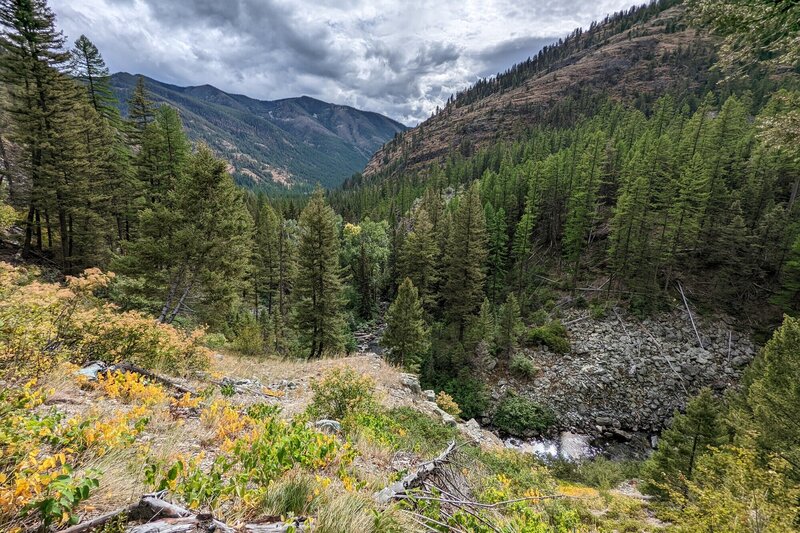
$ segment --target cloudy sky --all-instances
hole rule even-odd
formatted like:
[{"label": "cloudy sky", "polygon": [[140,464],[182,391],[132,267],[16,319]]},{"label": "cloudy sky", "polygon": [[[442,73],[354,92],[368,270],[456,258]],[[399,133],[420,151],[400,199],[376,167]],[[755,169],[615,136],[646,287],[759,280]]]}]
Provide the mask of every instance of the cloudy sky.
[{"label": "cloudy sky", "polygon": [[59,24],[71,41],[84,32],[99,48],[111,70],[144,74],[166,82],[181,85],[211,84],[224,90],[266,100],[304,95],[382,113],[412,126],[429,115],[437,105],[481,76],[491,75],[537,52],[542,46],[608,13],[632,6],[630,0],[114,0],[50,0]]}]

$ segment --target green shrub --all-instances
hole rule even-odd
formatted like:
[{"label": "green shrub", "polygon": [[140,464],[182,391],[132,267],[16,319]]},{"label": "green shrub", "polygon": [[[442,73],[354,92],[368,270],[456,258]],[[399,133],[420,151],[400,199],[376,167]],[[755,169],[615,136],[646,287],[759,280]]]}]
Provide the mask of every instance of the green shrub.
[{"label": "green shrub", "polygon": [[263,421],[269,418],[277,417],[281,411],[281,407],[278,405],[263,403],[256,403],[249,406],[246,411],[246,415],[256,420]]},{"label": "green shrub", "polygon": [[454,401],[452,397],[444,391],[440,391],[436,398],[436,403],[438,407],[447,413],[451,415],[456,417],[460,415],[461,411],[458,404]]},{"label": "green shrub", "polygon": [[[469,465],[470,477],[474,479],[479,495],[484,500],[494,500],[498,497],[507,498],[518,498],[530,493],[551,494],[556,492],[556,483],[545,465],[533,454],[520,453],[515,450],[505,449],[484,450],[477,447],[466,447],[464,452],[474,460],[474,464]],[[502,488],[503,494],[497,493],[499,478],[510,481]]]},{"label": "green shrub", "polygon": [[263,355],[265,351],[265,345],[260,325],[253,319],[243,322],[239,327],[235,338],[233,342],[233,348],[241,354],[252,356]]},{"label": "green shrub", "polygon": [[225,347],[228,341],[224,334],[220,333],[206,333],[202,338],[202,343],[207,347],[211,349],[219,349]]},{"label": "green shrub", "polygon": [[510,395],[502,400],[493,419],[493,424],[500,430],[512,435],[520,436],[530,431],[541,432],[550,427],[555,421],[553,413],[545,407],[524,397],[515,395]]},{"label": "green shrub", "polygon": [[609,304],[606,302],[598,303],[600,302],[592,302],[589,307],[590,311],[590,315],[592,319],[597,320],[601,319],[606,317],[608,310]]},{"label": "green shrub", "polygon": [[546,346],[556,353],[568,353],[570,350],[570,344],[567,335],[567,331],[563,324],[557,320],[553,320],[543,325],[529,330],[528,335],[529,344]]},{"label": "green shrub", "polygon": [[409,450],[428,455],[432,455],[442,450],[457,434],[457,428],[446,426],[439,421],[415,409],[407,407],[400,407],[389,410],[388,414],[395,423],[404,430],[398,441],[399,449]]},{"label": "green shrub", "polygon": [[375,383],[369,376],[362,376],[350,368],[331,370],[320,379],[313,382],[311,386],[313,393],[312,402],[309,408],[309,412],[312,416],[330,418],[340,420],[349,414],[368,411],[374,408],[376,404],[374,393]]},{"label": "green shrub", "polygon": [[553,461],[551,465],[551,473],[561,480],[580,483],[603,490],[611,489],[627,479],[636,478],[639,474],[641,463],[636,461],[612,461],[601,456],[579,461],[570,461],[559,459]]},{"label": "green shrub", "polygon": [[545,324],[549,319],[549,315],[546,310],[542,309],[538,309],[538,310],[530,314],[529,318],[529,322],[535,326],[540,326]]},{"label": "green shrub", "polygon": [[510,371],[517,376],[530,379],[534,377],[538,370],[530,358],[522,354],[515,354],[511,359],[509,366]]},{"label": "green shrub", "polygon": [[400,450],[410,451],[427,455],[432,455],[440,451],[458,434],[456,429],[445,425],[430,416],[415,409],[407,407],[398,407],[387,411],[377,410],[370,412],[353,413],[343,419],[342,424],[344,431],[351,437],[357,435],[371,442],[380,444],[388,447],[395,451]]},{"label": "green shrub", "polygon": [[462,373],[457,377],[446,382],[441,388],[451,396],[461,409],[462,416],[466,419],[479,417],[484,413],[488,406],[489,395],[485,385],[481,380],[473,377],[466,373]]}]

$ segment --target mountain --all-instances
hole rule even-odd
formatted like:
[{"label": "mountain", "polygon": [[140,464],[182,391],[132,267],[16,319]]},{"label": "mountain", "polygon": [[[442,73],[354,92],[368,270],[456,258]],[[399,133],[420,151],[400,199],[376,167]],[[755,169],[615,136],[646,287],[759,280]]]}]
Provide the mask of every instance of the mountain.
[{"label": "mountain", "polygon": [[[500,140],[513,140],[523,136],[532,126],[543,125],[557,127],[568,125],[574,115],[569,103],[606,98],[642,105],[652,101],[665,92],[696,89],[698,93],[715,81],[715,74],[708,69],[714,63],[715,47],[708,35],[685,24],[685,7],[674,0],[662,0],[612,15],[600,22],[593,23],[588,30],[577,29],[566,38],[545,48],[535,56],[490,79],[483,80],[455,97],[437,114],[389,142],[374,154],[363,173],[365,178],[405,170],[419,170],[435,162],[443,163],[453,154],[471,155],[478,149]],[[600,107],[589,105],[577,105],[582,109]]]},{"label": "mountain", "polygon": [[[402,124],[377,113],[362,111],[351,107],[327,103],[306,96],[272,101],[264,101],[225,92],[210,85],[183,87],[168,84],[145,77],[146,86],[155,100],[178,108],[190,139],[204,141],[230,162],[234,177],[240,185],[255,189],[267,189],[277,187],[307,188],[318,182],[327,187],[335,187],[350,175],[363,169],[369,158],[384,142],[406,129]],[[136,83],[137,76],[126,73],[117,73],[112,76],[112,86],[125,111],[125,105]]]}]

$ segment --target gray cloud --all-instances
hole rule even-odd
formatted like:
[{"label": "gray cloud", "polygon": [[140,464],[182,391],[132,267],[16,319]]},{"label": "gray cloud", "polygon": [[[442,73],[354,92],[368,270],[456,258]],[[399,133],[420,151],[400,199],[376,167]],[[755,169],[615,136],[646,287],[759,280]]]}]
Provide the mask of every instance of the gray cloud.
[{"label": "gray cloud", "polygon": [[409,125],[425,118],[451,94],[464,88],[479,78],[507,69],[578,26],[584,26],[610,12],[628,7],[631,0],[441,0],[435,3],[424,0],[51,0],[59,24],[72,41],[83,32],[96,43],[112,70],[146,74],[166,82],[183,85],[212,84],[224,90],[267,100],[304,95],[384,113]]}]

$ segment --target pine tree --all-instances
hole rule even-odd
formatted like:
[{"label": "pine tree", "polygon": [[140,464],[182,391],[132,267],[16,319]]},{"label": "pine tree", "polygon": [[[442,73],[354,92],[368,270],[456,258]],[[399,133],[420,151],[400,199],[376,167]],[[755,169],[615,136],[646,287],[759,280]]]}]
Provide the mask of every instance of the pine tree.
[{"label": "pine tree", "polygon": [[634,283],[642,278],[649,264],[650,252],[649,229],[647,225],[649,201],[649,190],[650,184],[645,170],[641,168],[642,161],[635,154],[631,164],[632,170],[618,197],[611,224],[611,245],[609,249],[609,254],[613,269],[614,278],[628,280],[629,283]]},{"label": "pine tree", "polygon": [[141,280],[142,296],[149,300],[160,322],[171,323],[182,313],[194,312],[207,323],[219,323],[229,315],[243,290],[252,248],[252,218],[245,208],[241,193],[226,170],[226,163],[216,158],[207,146],[200,145],[196,153],[191,155],[176,181],[175,188],[165,195],[164,200],[141,212],[139,235],[131,244],[128,255],[118,259],[115,270]]},{"label": "pine tree", "polygon": [[100,53],[96,47],[85,35],[81,35],[75,42],[71,55],[71,71],[73,76],[85,85],[90,102],[94,110],[116,127],[121,126],[121,120],[117,106],[118,102],[111,89],[109,71]]},{"label": "pine tree", "polygon": [[399,263],[399,272],[402,277],[409,278],[417,289],[423,306],[429,313],[436,309],[437,301],[436,287],[439,279],[438,264],[439,251],[434,233],[433,227],[428,218],[427,212],[421,207],[414,212],[412,219],[413,228],[406,236],[401,249]]},{"label": "pine tree", "polygon": [[503,208],[495,211],[491,203],[487,203],[484,212],[487,227],[488,255],[487,265],[488,269],[487,290],[490,301],[497,303],[504,288],[507,271],[508,236],[506,224],[506,214]]},{"label": "pine tree", "polygon": [[295,282],[296,304],[296,323],[301,340],[308,350],[310,358],[322,357],[326,353],[337,353],[343,349],[345,321],[342,312],[342,286],[340,278],[339,256],[340,248],[336,225],[336,216],[332,209],[325,204],[322,190],[318,188],[300,216],[300,240],[298,250],[298,274]]},{"label": "pine tree", "polygon": [[[23,148],[24,152],[22,164],[31,181],[26,219],[23,255],[29,253],[34,233],[37,239],[37,248],[42,249],[42,219],[49,220],[48,203],[52,203],[53,183],[60,162],[59,153],[54,146],[56,131],[54,121],[54,114],[59,106],[63,106],[61,90],[66,82],[60,71],[64,68],[70,55],[63,50],[64,36],[55,29],[55,16],[44,0],[1,0],[0,5],[0,26],[5,30],[0,37],[0,80],[9,89],[8,111],[15,121],[11,138]],[[48,236],[52,233],[48,223]]]},{"label": "pine tree", "polygon": [[464,339],[465,350],[469,353],[475,353],[479,345],[483,344],[490,353],[495,351],[497,338],[497,324],[488,298],[484,298],[478,314],[471,317],[470,316]]},{"label": "pine tree", "polygon": [[280,227],[278,217],[274,209],[266,202],[259,211],[256,226],[255,239],[256,251],[255,249],[254,287],[256,318],[260,317],[260,306],[263,305],[266,309],[268,316],[272,315],[274,302],[278,286],[279,271],[280,267],[278,246]]},{"label": "pine tree", "polygon": [[706,209],[708,198],[708,181],[704,162],[698,152],[692,159],[682,171],[675,185],[676,189],[673,201],[665,207],[666,211],[667,224],[664,230],[665,245],[662,250],[661,259],[668,269],[665,276],[664,286],[668,287],[672,279],[672,271],[691,254],[695,245],[700,228],[700,222]]},{"label": "pine tree", "polygon": [[792,246],[781,277],[781,289],[777,295],[773,298],[772,302],[780,307],[785,312],[795,317],[800,310],[800,237],[798,237]]},{"label": "pine tree", "polygon": [[143,76],[138,76],[136,84],[132,94],[128,102],[128,119],[131,125],[131,133],[133,144],[140,145],[142,141],[141,137],[148,125],[152,123],[155,119],[155,108],[150,94],[146,87]]},{"label": "pine tree", "polygon": [[526,209],[516,226],[512,246],[512,254],[514,269],[515,282],[518,297],[524,305],[524,289],[527,283],[528,269],[534,246],[533,240],[534,218],[531,212],[526,208]]},{"label": "pine tree", "polygon": [[719,446],[727,441],[727,433],[722,418],[721,404],[707,387],[688,403],[685,414],[675,413],[669,428],[662,433],[658,448],[644,466],[643,475],[647,481],[645,487],[647,491],[660,497],[666,497],[671,489],[685,492],[685,481],[693,479],[698,458],[709,451],[710,447]]},{"label": "pine tree", "polygon": [[291,219],[287,220],[279,217],[279,225],[277,237],[277,248],[276,252],[278,268],[274,298],[274,308],[270,322],[275,345],[275,349],[277,353],[287,354],[291,352],[294,346],[295,339],[294,332],[290,327],[292,306],[293,285],[297,275],[297,249],[298,231],[297,222]]},{"label": "pine tree", "polygon": [[389,308],[386,317],[387,326],[382,339],[383,345],[388,349],[390,361],[414,372],[418,372],[422,361],[430,349],[429,331],[423,318],[424,314],[417,290],[409,278],[405,278],[398,290],[397,296]]},{"label": "pine tree", "polygon": [[791,466],[791,476],[795,481],[800,480],[800,426],[797,422],[796,414],[800,408],[800,389],[797,384],[800,374],[800,319],[786,316],[782,325],[773,335],[753,362],[744,379],[746,388],[744,392],[745,414],[746,421],[743,428],[739,428],[743,434],[754,433],[759,449],[768,454],[774,454],[786,460]]},{"label": "pine tree", "polygon": [[162,105],[157,109],[154,122],[146,126],[141,136],[141,146],[136,159],[137,175],[145,194],[146,203],[150,205],[164,202],[167,194],[174,188],[176,183],[180,178],[189,156],[190,150],[188,139],[184,133],[178,111],[170,106]]},{"label": "pine tree", "polygon": [[486,225],[479,192],[479,183],[475,182],[461,197],[454,215],[445,253],[445,284],[443,296],[450,321],[458,324],[459,340],[463,339],[466,318],[477,310],[484,296],[485,266],[487,256],[486,235]]},{"label": "pine tree", "polygon": [[513,293],[509,293],[505,302],[500,308],[498,315],[497,340],[498,348],[504,351],[508,357],[516,349],[518,340],[524,329],[520,314],[520,309],[516,298]]},{"label": "pine tree", "polygon": [[579,164],[577,171],[577,184],[573,187],[567,208],[567,218],[564,233],[563,245],[567,261],[572,264],[573,274],[572,279],[575,286],[580,270],[580,263],[583,252],[591,237],[597,215],[598,203],[598,192],[602,179],[601,174],[604,166],[605,136],[599,131],[589,140],[588,147]]}]

